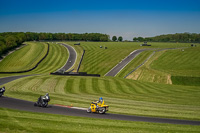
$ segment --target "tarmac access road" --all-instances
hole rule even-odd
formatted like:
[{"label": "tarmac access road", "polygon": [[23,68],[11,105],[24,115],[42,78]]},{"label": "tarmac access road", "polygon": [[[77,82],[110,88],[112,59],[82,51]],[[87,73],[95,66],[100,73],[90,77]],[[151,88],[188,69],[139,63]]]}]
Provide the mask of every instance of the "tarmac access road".
[{"label": "tarmac access road", "polygon": [[124,59],[113,68],[107,73],[106,72],[105,76],[113,76],[113,77],[117,75],[126,65],[130,62],[138,55],[142,52],[148,50],[146,49],[138,49],[140,50],[136,50],[132,52]]},{"label": "tarmac access road", "polygon": [[[149,50],[153,50],[155,52],[166,50],[181,49],[188,48],[186,47],[182,47],[180,48],[166,48],[162,49],[158,48],[154,48],[140,49],[136,50],[132,52],[124,59],[114,67],[107,73],[106,72],[105,76],[110,76],[115,77],[126,65],[130,62],[138,55],[142,52],[145,51]],[[142,65],[141,63],[140,67]]]},{"label": "tarmac access road", "polygon": [[[53,105],[48,105],[47,108],[37,107],[34,106],[34,102],[26,101],[18,99],[6,97],[2,96],[4,97],[0,97],[0,107],[5,108],[20,110],[24,111],[37,112],[43,113],[56,114],[72,116],[86,117],[104,119],[122,120],[131,121],[139,121],[146,122],[163,123],[176,124],[195,125],[200,125],[200,121],[184,120],[173,119],[163,118],[159,118],[139,116],[127,115],[115,114],[105,113],[107,114],[88,113],[87,114],[86,110],[70,108],[71,107],[65,107]],[[36,99],[37,101],[37,98]]]}]

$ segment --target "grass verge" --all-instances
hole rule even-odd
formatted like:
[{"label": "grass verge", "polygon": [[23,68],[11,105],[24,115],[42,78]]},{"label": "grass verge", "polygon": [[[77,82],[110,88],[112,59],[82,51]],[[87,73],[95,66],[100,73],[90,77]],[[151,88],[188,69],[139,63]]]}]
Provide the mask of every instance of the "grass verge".
[{"label": "grass verge", "polygon": [[135,122],[115,120],[110,120],[90,118],[79,117],[67,116],[48,114],[40,113],[36,113],[21,111],[13,110],[4,108],[0,108],[0,123],[1,129],[0,127],[0,132],[4,133],[14,133],[12,132],[19,133],[30,133],[35,132],[39,133],[48,132],[48,133],[61,132],[59,133],[66,132],[71,133],[78,132],[82,133],[91,132],[96,131],[94,132],[100,133],[104,132],[106,133],[113,132],[117,133],[138,132],[147,133],[165,132],[176,133],[181,132],[179,133],[194,132],[199,132],[200,130],[200,126],[179,125],[167,124],[152,123],[142,122]]},{"label": "grass verge", "polygon": [[94,100],[96,100],[100,97],[104,98],[106,103],[111,107],[109,112],[122,114],[135,115],[149,116],[171,118],[183,119],[200,120],[200,108],[199,99],[200,92],[199,87],[195,86],[191,86],[171,85],[152,83],[136,81],[118,78],[105,78],[87,77],[53,76],[33,76],[16,80],[9,83],[5,84],[7,90],[6,91],[5,95],[11,97],[32,101],[36,101],[39,96],[46,93],[46,92],[50,93],[51,99],[50,104],[72,105],[76,107],[81,107],[88,108],[90,103]]}]

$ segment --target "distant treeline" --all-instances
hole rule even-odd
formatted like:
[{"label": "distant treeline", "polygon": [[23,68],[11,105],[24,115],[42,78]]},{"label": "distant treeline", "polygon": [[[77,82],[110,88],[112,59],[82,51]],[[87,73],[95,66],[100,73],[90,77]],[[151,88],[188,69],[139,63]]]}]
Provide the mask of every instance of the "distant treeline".
[{"label": "distant treeline", "polygon": [[43,33],[25,32],[27,33],[21,32],[3,32],[5,33],[0,33],[0,57],[8,51],[16,47],[20,46],[23,42],[28,41],[40,41],[45,40],[52,41],[50,40],[68,41],[109,41],[109,35],[98,33],[86,33],[82,34],[72,33]]},{"label": "distant treeline", "polygon": [[134,36],[133,41],[145,42],[144,41],[152,42],[150,41],[155,42],[200,42],[200,34],[192,33],[178,33],[174,34],[160,35],[159,36],[151,37],[145,37],[147,38],[139,37],[135,37]]}]

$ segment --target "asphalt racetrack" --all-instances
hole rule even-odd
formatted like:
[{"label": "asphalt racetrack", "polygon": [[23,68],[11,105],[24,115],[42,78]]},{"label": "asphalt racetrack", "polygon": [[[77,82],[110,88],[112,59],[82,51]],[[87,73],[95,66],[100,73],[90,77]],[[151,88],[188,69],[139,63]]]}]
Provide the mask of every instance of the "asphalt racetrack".
[{"label": "asphalt racetrack", "polygon": [[75,63],[77,56],[76,52],[73,47],[70,46],[65,44],[60,44],[67,48],[69,53],[69,57],[66,63],[61,69],[67,71],[65,70],[69,70]]},{"label": "asphalt racetrack", "polygon": [[[104,114],[91,113],[87,113],[86,110],[80,109],[76,109],[68,107],[65,107],[53,105],[48,105],[48,107],[47,108],[37,107],[34,106],[34,102],[26,101],[23,100],[6,97],[2,96],[4,97],[0,97],[0,107],[13,109],[26,111],[35,112],[45,113],[56,114],[72,116],[88,117],[92,118],[109,119],[119,120],[134,121],[150,122],[159,123],[179,124],[192,125],[200,125],[200,121],[181,120],[174,119],[160,118],[147,117],[139,116],[133,116],[116,114],[112,114],[108,113]],[[37,98],[36,99],[37,101]]]},{"label": "asphalt racetrack", "polygon": [[112,69],[107,73],[106,72],[105,76],[113,76],[114,77],[118,73],[131,61],[138,55],[142,52],[148,49],[138,49],[140,50],[136,50],[131,53],[124,59],[119,63]]},{"label": "asphalt racetrack", "polygon": [[0,78],[0,85],[2,85],[17,79],[29,76],[32,76],[30,75],[22,75],[18,76],[12,76],[8,77]]}]

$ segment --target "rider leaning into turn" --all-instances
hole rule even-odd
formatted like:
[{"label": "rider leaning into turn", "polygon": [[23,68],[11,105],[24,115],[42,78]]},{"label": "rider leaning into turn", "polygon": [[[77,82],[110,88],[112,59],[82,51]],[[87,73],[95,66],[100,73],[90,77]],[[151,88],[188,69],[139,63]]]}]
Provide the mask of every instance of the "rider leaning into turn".
[{"label": "rider leaning into turn", "polygon": [[43,103],[43,99],[50,99],[49,94],[47,92],[46,95],[42,96],[41,95],[38,99],[38,103],[39,102]]}]

